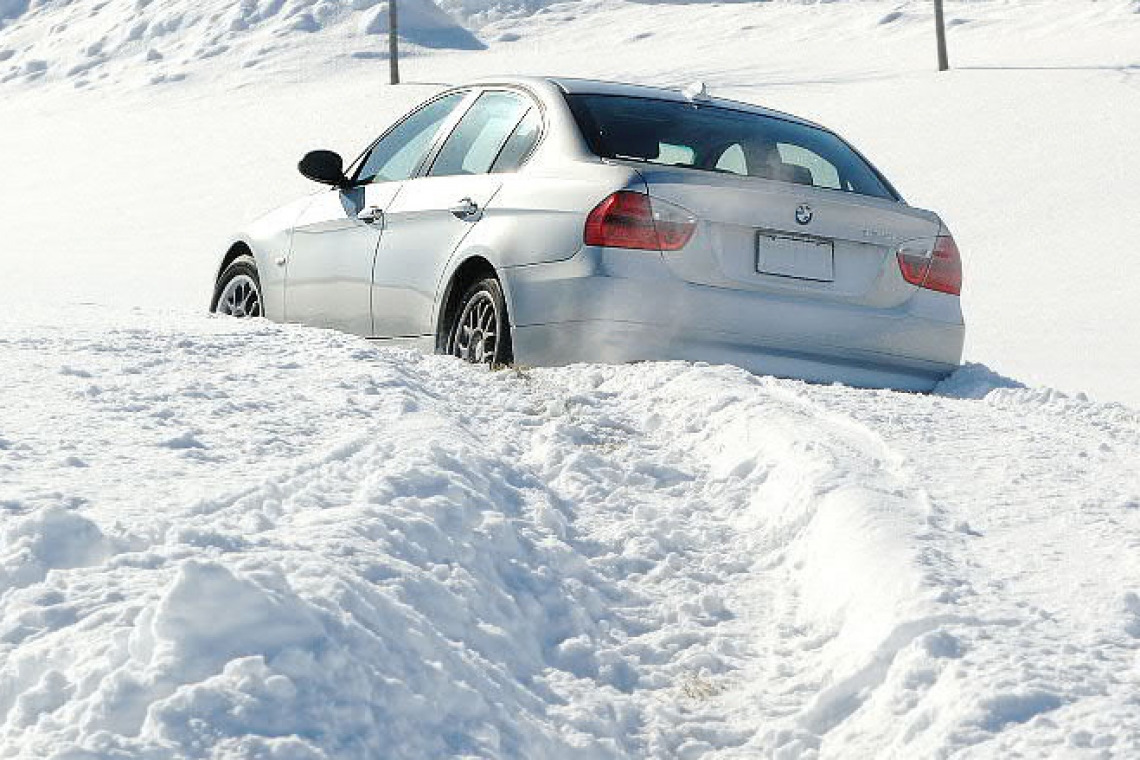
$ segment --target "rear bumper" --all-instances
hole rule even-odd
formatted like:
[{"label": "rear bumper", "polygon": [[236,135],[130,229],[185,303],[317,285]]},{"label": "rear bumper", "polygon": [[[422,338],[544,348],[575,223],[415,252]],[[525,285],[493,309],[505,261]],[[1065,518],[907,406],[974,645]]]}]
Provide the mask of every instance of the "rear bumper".
[{"label": "rear bumper", "polygon": [[567,261],[503,269],[502,273],[512,319],[515,360],[521,364],[544,366],[583,362],[625,362],[643,360],[684,360],[734,364],[758,373],[859,386],[928,390],[960,364],[964,333],[958,297],[919,290],[900,308],[884,309],[691,284],[677,278],[656,254],[586,248]]}]

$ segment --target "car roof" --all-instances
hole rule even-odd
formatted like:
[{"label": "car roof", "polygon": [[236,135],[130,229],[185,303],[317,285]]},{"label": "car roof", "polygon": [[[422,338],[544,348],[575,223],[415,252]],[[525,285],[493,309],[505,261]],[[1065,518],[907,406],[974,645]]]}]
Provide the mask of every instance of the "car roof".
[{"label": "car roof", "polygon": [[[691,102],[681,90],[654,86],[570,77],[535,77],[509,76],[483,79],[471,83],[478,86],[494,84],[529,86],[552,85],[567,94],[589,94],[648,98],[679,102]],[[754,104],[716,97],[702,97],[700,101],[711,105],[759,114],[826,130],[827,128],[806,119],[783,112]]]}]

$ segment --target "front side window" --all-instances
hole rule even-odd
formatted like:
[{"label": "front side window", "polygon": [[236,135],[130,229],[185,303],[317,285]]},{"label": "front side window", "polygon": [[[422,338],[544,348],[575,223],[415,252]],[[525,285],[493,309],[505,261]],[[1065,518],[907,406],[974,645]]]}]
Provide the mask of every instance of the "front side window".
[{"label": "front side window", "polygon": [[781,118],[709,104],[624,96],[576,94],[566,96],[572,112],[591,150],[601,157],[629,159],[649,163],[728,173],[814,186],[894,200],[898,198],[869,164],[837,136],[825,130]]},{"label": "front side window", "polygon": [[530,107],[530,103],[520,96],[507,92],[493,91],[484,93],[466,113],[444,143],[429,172],[429,176],[444,176],[480,174],[489,172],[501,150]]},{"label": "front side window", "polygon": [[437,99],[421,107],[392,129],[373,146],[356,177],[356,183],[366,183],[405,180],[412,177],[431,146],[437,133],[444,122],[467,94],[463,92],[456,92]]}]

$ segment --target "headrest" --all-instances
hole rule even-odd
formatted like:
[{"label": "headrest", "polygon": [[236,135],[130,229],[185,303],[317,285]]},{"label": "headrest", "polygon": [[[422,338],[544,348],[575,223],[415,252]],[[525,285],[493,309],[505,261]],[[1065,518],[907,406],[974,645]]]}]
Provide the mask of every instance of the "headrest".
[{"label": "headrest", "polygon": [[647,128],[641,128],[636,123],[623,125],[618,129],[603,133],[604,145],[612,155],[648,160],[658,159],[660,152],[660,143],[653,131]]},{"label": "headrest", "polygon": [[810,186],[814,184],[812,172],[805,167],[785,163],[781,165],[780,179],[794,183],[808,185]]}]

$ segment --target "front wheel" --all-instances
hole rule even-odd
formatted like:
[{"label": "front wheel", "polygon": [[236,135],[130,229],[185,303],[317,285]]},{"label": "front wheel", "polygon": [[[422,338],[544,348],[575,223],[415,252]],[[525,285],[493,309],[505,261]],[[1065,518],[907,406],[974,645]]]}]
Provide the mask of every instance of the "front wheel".
[{"label": "front wheel", "polygon": [[513,360],[509,321],[501,285],[496,278],[486,278],[472,285],[462,297],[447,343],[447,353],[471,363],[488,365],[494,367],[508,364]]},{"label": "front wheel", "polygon": [[216,313],[242,318],[248,318],[264,316],[261,288],[255,260],[250,255],[241,255],[228,265],[217,282],[212,309]]}]

